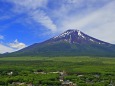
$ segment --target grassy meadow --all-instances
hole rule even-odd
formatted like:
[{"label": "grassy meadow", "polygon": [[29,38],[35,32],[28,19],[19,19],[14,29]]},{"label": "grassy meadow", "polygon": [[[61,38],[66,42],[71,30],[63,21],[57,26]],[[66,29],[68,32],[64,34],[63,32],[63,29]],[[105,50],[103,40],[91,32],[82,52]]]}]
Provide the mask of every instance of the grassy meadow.
[{"label": "grassy meadow", "polygon": [[0,58],[0,86],[18,86],[20,85],[15,83],[19,82],[17,83],[23,83],[23,85],[21,86],[28,86],[28,84],[31,84],[37,86],[41,85],[44,86],[52,86],[50,85],[57,86],[63,86],[62,81],[60,81],[60,74],[62,71],[63,75],[63,82],[68,80],[76,84],[72,86],[110,86],[108,85],[114,86],[115,84],[115,58],[99,57],[88,57],[86,56],[82,57],[78,56],[80,57],[14,57]]}]

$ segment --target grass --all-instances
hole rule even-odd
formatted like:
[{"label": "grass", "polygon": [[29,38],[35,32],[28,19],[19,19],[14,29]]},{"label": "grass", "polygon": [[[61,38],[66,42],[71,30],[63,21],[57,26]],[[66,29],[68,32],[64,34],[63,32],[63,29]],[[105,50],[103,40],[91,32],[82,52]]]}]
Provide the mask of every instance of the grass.
[{"label": "grass", "polygon": [[[71,69],[77,71],[79,71],[77,70],[84,72],[89,72],[93,71],[91,72],[95,71],[94,72],[98,71],[107,72],[107,71],[111,72],[115,72],[115,58],[99,57],[92,57],[94,58],[90,57],[9,57],[5,58],[0,58],[0,60],[1,65],[0,67],[2,67],[2,64],[5,65],[2,63],[1,62],[6,62],[5,63],[6,67],[8,65],[10,65],[10,67],[14,66],[12,67],[23,66],[21,64],[22,64],[24,64],[24,66],[27,66],[29,63],[30,67],[33,67],[37,65],[39,66],[40,65],[42,66],[43,63],[44,67],[46,63],[47,64],[46,66],[50,65],[54,65],[54,67],[58,67],[62,65],[64,66],[64,69],[68,69],[68,67],[73,68]],[[37,62],[40,62],[41,64],[37,64]],[[17,65],[13,65],[16,64],[17,61],[17,63]],[[68,66],[67,68],[66,66],[67,64]],[[20,64],[18,64],[18,63],[22,63]],[[50,66],[49,68],[51,68]]]}]

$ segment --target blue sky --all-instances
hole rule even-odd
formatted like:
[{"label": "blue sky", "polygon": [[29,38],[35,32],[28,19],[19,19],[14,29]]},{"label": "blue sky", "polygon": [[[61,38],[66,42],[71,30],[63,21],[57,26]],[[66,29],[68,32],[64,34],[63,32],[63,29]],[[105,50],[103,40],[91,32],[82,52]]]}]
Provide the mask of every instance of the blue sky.
[{"label": "blue sky", "polygon": [[97,38],[101,40],[115,44],[115,33],[114,35],[115,29],[115,0],[0,0],[0,53],[9,52],[15,51],[21,49],[30,45],[34,43],[38,43],[48,39],[59,34],[68,29],[78,29],[84,32],[93,37]]}]

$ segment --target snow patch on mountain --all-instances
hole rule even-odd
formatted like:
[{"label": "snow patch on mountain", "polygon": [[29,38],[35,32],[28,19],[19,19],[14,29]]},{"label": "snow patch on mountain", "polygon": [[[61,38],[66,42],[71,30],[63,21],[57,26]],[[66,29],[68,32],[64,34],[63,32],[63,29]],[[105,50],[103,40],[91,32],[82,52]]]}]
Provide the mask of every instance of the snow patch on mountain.
[{"label": "snow patch on mountain", "polygon": [[72,30],[67,30],[67,31],[58,36],[55,36],[54,39],[57,38],[59,38],[67,36],[71,34],[72,33],[73,33],[77,32],[79,37],[85,38],[86,37],[82,35],[84,34],[80,33],[82,32],[78,30],[74,30],[70,29]]},{"label": "snow patch on mountain", "polygon": [[94,42],[93,38],[92,40],[91,38],[90,41]]},{"label": "snow patch on mountain", "polygon": [[81,38],[85,38],[86,37],[82,35],[84,34],[80,33],[82,32],[78,30],[78,36],[83,37]]},{"label": "snow patch on mountain", "polygon": [[69,33],[73,33],[71,31],[67,31],[58,36],[55,36],[54,39],[57,38],[65,37],[66,36],[71,34]]},{"label": "snow patch on mountain", "polygon": [[78,35],[81,36],[82,36],[82,35],[80,31],[78,31]]},{"label": "snow patch on mountain", "polygon": [[65,31],[65,32],[58,36],[53,37],[51,40],[55,42],[59,41],[63,41],[71,43],[87,43],[100,44],[107,44],[108,46],[109,43],[104,42],[89,36],[88,35],[84,33],[79,30],[70,29],[70,30]]}]

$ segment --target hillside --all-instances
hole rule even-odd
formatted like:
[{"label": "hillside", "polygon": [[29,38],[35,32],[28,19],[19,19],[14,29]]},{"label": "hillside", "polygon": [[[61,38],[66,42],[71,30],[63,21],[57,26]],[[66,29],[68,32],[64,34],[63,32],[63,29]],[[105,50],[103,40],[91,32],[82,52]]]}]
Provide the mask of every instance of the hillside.
[{"label": "hillside", "polygon": [[52,38],[41,43],[37,43],[23,49],[13,53],[7,54],[3,54],[6,56],[115,56],[115,45],[105,42],[89,36],[86,34],[78,30],[68,30],[58,36],[56,36]]}]

